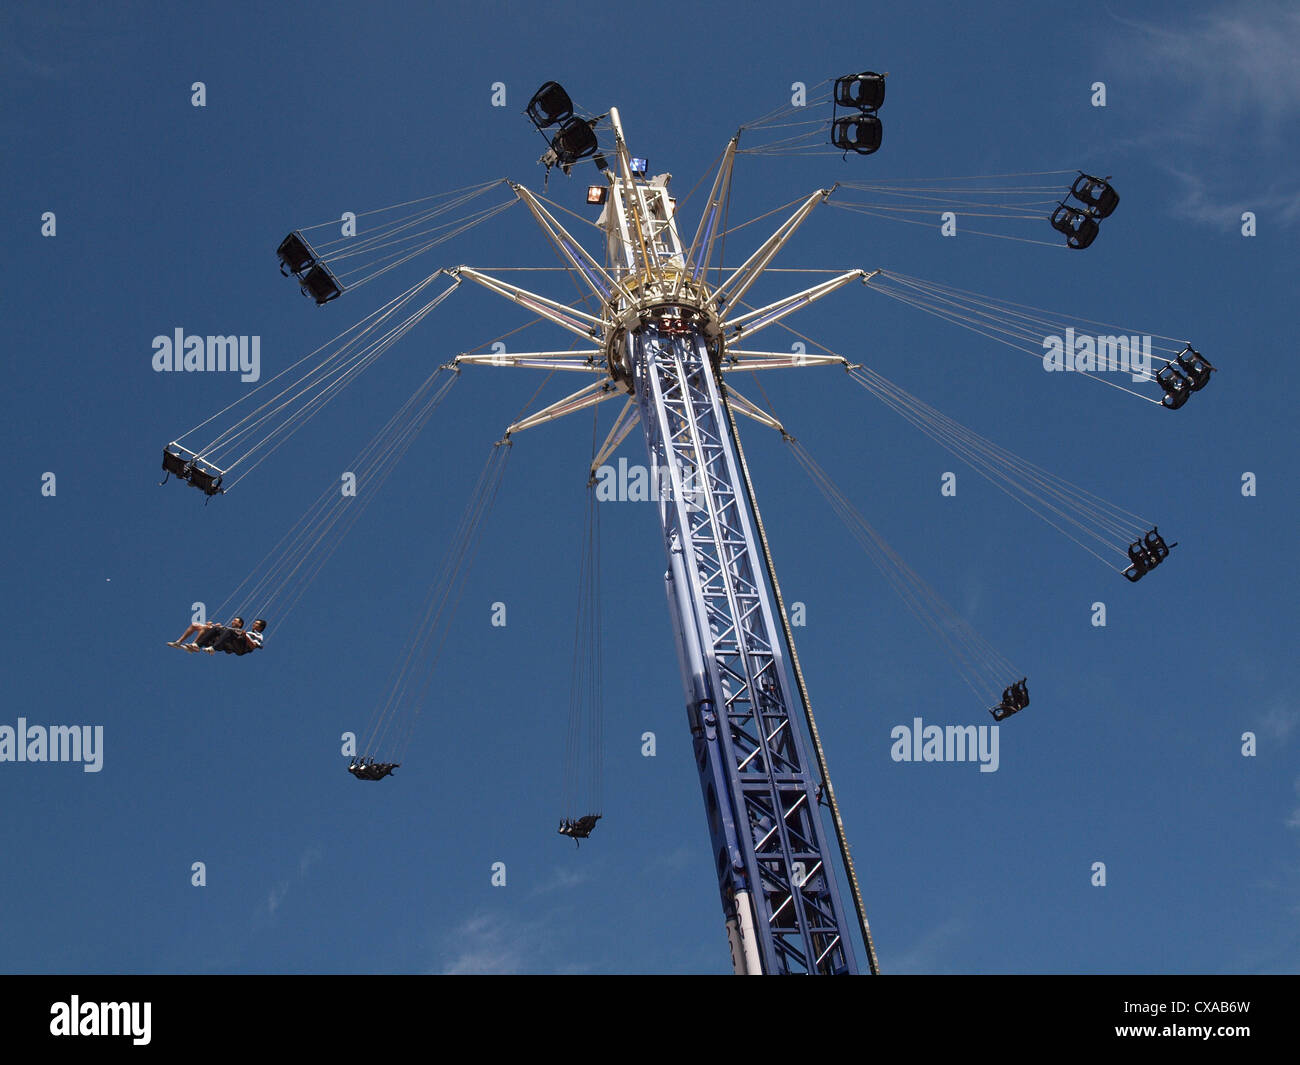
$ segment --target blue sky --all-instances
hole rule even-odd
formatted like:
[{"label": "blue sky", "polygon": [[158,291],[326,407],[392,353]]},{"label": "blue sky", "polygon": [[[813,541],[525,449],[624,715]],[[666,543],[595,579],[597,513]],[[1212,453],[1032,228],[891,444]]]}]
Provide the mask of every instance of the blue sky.
[{"label": "blue sky", "polygon": [[[1030,678],[1033,706],[1001,728],[1000,768],[892,762],[889,730],[901,723],[987,723],[985,713],[769,432],[741,425],[785,595],[808,609],[797,638],[885,972],[1295,972],[1300,966],[1300,709],[1297,705],[1293,329],[1300,22],[1280,4],[1131,5],[1082,17],[1048,5],[798,6],[763,2],[743,8],[670,4],[650,21],[584,4],[301,8],[56,5],[0,14],[4,211],[14,255],[5,271],[4,507],[5,723],[102,725],[104,768],[1,762],[0,967],[22,972],[728,972],[729,962],[662,587],[663,551],[650,505],[611,503],[603,513],[607,683],[604,821],[580,851],[556,835],[589,417],[521,434],[406,763],[392,781],[362,786],[344,773],[339,734],[362,729],[415,618],[486,452],[541,382],[529,372],[471,368],[289,619],[256,656],[216,661],[168,650],[195,600],[221,601],[435,365],[525,320],[486,292],[462,290],[226,499],[157,484],[160,445],[240,395],[239,382],[151,370],[152,337],[173,332],[260,335],[264,371],[274,374],[438,265],[552,265],[521,207],[321,310],[277,275],[273,249],[290,228],[502,176],[541,189],[540,141],[519,113],[538,84],[555,77],[591,112],[619,106],[633,149],[688,191],[737,126],[787,101],[791,85],[867,68],[890,71],[883,149],[869,159],[744,157],[736,170],[733,223],[838,181],[1081,168],[1113,175],[1123,203],[1085,254],[820,211],[781,257],[785,266],[891,268],[906,274],[1195,341],[1221,372],[1175,415],[1090,383],[854,286],[791,321],[993,440],[1157,523],[1181,545],[1161,571],[1133,587],[1003,497],[833,369],[770,375],[762,382],[782,418],[903,556]],[[577,209],[585,179],[551,176],[550,196]],[[940,474],[956,469],[958,496],[940,497]],[[508,603],[509,624],[490,626],[494,601]],[[1257,212],[1258,236],[1240,235],[1245,210]],[[657,733],[657,757],[640,756],[644,731]],[[206,83],[207,106],[190,106],[192,82]],[[207,886],[190,886],[192,862],[206,863]],[[638,430],[620,454],[645,461]],[[1095,81],[1107,83],[1106,108],[1088,102]],[[1095,601],[1107,603],[1107,627],[1089,624]],[[533,329],[538,347],[566,339]],[[510,105],[489,106],[499,80]]]}]

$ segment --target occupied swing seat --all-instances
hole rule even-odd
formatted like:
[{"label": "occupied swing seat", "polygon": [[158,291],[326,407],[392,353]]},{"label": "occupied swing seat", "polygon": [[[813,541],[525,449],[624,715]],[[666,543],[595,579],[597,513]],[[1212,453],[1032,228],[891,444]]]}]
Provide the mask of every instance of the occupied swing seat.
[{"label": "occupied swing seat", "polygon": [[990,712],[995,720],[999,722],[1027,707],[1030,701],[1027,689],[1027,677],[1007,687],[1002,694],[1002,700],[998,706],[991,708]]},{"label": "occupied swing seat", "polygon": [[574,820],[562,819],[558,832],[574,839],[576,844],[578,840],[588,838],[596,823],[603,815],[595,814],[588,814]]}]

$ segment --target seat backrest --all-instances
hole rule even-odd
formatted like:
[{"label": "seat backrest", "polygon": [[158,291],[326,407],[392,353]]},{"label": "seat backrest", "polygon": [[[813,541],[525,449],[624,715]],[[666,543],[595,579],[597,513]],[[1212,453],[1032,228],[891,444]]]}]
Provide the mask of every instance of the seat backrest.
[{"label": "seat backrest", "polygon": [[186,476],[186,469],[188,462],[183,456],[164,450],[162,468],[168,472],[182,478]]},{"label": "seat backrest", "polygon": [[1078,200],[1086,205],[1097,218],[1104,219],[1110,215],[1118,204],[1120,198],[1108,181],[1086,174],[1081,173],[1072,185],[1071,194]]},{"label": "seat backrest", "polygon": [[527,115],[539,130],[547,128],[557,123],[562,123],[574,116],[572,102],[566,91],[557,82],[547,81],[533,96],[526,109]]},{"label": "seat backrest", "polygon": [[313,264],[314,256],[310,249],[297,231],[293,231],[285,238],[277,249],[277,253],[282,265],[282,272],[297,274]]},{"label": "seat backrest", "polygon": [[1099,225],[1095,219],[1081,215],[1081,219],[1078,223],[1073,233],[1066,242],[1071,249],[1081,250],[1089,247],[1096,237],[1099,231]]},{"label": "seat backrest", "polygon": [[323,265],[317,264],[302,277],[301,284],[303,291],[312,297],[318,305],[323,305],[338,297],[342,290],[334,278]]},{"label": "seat backrest", "polygon": [[552,148],[556,152],[560,165],[567,165],[595,153],[598,146],[596,136],[589,123],[580,118],[570,117],[561,127],[552,142]]},{"label": "seat backrest", "polygon": [[838,106],[855,108],[866,111],[875,111],[882,105],[885,95],[885,78],[877,73],[868,71],[860,74],[847,75],[837,79],[834,89],[835,101]]},{"label": "seat backrest", "polygon": [[832,145],[844,151],[853,151],[859,154],[871,154],[880,147],[883,132],[880,120],[872,115],[860,114],[836,119],[832,131]]}]

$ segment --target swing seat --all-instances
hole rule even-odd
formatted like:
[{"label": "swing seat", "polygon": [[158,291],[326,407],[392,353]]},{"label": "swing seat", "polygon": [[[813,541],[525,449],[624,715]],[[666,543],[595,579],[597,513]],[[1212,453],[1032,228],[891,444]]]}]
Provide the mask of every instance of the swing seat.
[{"label": "swing seat", "polygon": [[596,823],[602,815],[587,814],[575,820],[563,819],[558,830],[560,834],[568,836],[576,840],[588,838]]},{"label": "swing seat", "polygon": [[1167,558],[1172,548],[1178,544],[1167,545],[1164,539],[1158,532],[1156,527],[1144,535],[1144,545],[1154,559],[1153,565],[1157,564]]},{"label": "swing seat", "polygon": [[1156,380],[1165,394],[1161,400],[1162,405],[1171,410],[1177,410],[1187,402],[1193,390],[1190,381],[1174,368],[1172,363],[1167,363],[1156,374]]},{"label": "swing seat", "polygon": [[834,146],[846,152],[851,151],[864,155],[871,154],[878,150],[881,144],[883,130],[880,120],[873,115],[865,113],[836,119],[833,126],[831,141]]},{"label": "swing seat", "polygon": [[[172,452],[165,448],[163,454],[162,467],[168,476],[174,475],[183,480],[187,479],[189,470],[189,462],[183,455]],[[166,476],[162,483],[166,483]]]},{"label": "swing seat", "polygon": [[189,474],[189,483],[209,497],[225,492],[221,485],[223,477],[219,470],[215,473],[193,466]]},{"label": "swing seat", "polygon": [[1187,376],[1191,391],[1199,391],[1209,382],[1210,374],[1217,369],[1198,352],[1189,345],[1185,351],[1177,356],[1175,360]]},{"label": "swing seat", "polygon": [[283,240],[277,249],[281,272],[283,276],[297,275],[315,264],[314,253],[298,231],[293,231]]},{"label": "swing seat", "polygon": [[561,126],[551,143],[552,150],[556,153],[558,165],[562,167],[570,166],[579,160],[595,154],[598,147],[596,136],[589,122],[577,117],[570,117]]},{"label": "swing seat", "polygon": [[859,74],[842,76],[836,80],[834,90],[835,103],[839,107],[853,108],[868,112],[873,112],[882,106],[885,95],[885,76],[868,70]]},{"label": "swing seat", "polygon": [[539,131],[556,124],[565,122],[573,117],[573,107],[571,99],[565,90],[557,82],[548,81],[539,88],[530,101],[526,109],[527,115]]},{"label": "swing seat", "polygon": [[226,472],[200,459],[192,452],[174,442],[164,447],[162,467],[166,472],[162,485],[174,474],[179,480],[189,483],[211,497],[222,492],[221,482]]},{"label": "swing seat", "polygon": [[300,286],[304,294],[313,298],[319,307],[339,297],[343,289],[331,271],[323,264],[317,263],[300,279]]},{"label": "swing seat", "polygon": [[1108,181],[1080,172],[1080,176],[1074,181],[1071,190],[1071,195],[1084,204],[1088,212],[1098,219],[1104,219],[1110,216],[1118,204],[1120,198]]},{"label": "swing seat", "polygon": [[1071,249],[1082,250],[1090,246],[1099,232],[1099,223],[1085,211],[1067,205],[1061,202],[1051,216],[1051,226],[1067,237],[1067,244]]}]

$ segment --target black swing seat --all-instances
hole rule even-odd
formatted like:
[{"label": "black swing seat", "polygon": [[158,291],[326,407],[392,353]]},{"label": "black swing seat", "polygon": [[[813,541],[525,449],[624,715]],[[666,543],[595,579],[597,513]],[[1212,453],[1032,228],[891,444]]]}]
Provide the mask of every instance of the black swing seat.
[{"label": "black swing seat", "polygon": [[315,255],[299,231],[293,231],[283,240],[277,249],[277,255],[280,261],[282,275],[287,276],[291,274],[298,275],[315,264]]},{"label": "black swing seat", "polygon": [[568,836],[576,840],[588,838],[596,823],[603,815],[595,814],[588,814],[574,820],[563,819],[558,830],[560,834]]},{"label": "black swing seat", "polygon": [[856,115],[838,118],[833,123],[831,139],[833,146],[845,152],[851,151],[864,155],[871,154],[878,150],[881,144],[883,130],[880,120],[872,114],[863,113]]},{"label": "black swing seat", "polygon": [[556,154],[558,165],[565,167],[571,166],[579,160],[595,154],[598,147],[597,139],[590,122],[578,117],[569,117],[562,125],[551,142],[551,148]]},{"label": "black swing seat", "polygon": [[1027,689],[1027,677],[1007,687],[1002,694],[1002,699],[998,706],[990,709],[995,721],[1000,721],[1026,708],[1030,701]]},{"label": "black swing seat", "polygon": [[1095,218],[1083,210],[1075,208],[1060,202],[1050,219],[1052,227],[1067,237],[1067,244],[1071,249],[1082,250],[1090,246],[1099,232],[1099,225]]},{"label": "black swing seat", "polygon": [[1158,527],[1154,527],[1151,531],[1145,534],[1143,543],[1146,548],[1153,556],[1157,564],[1168,557],[1172,548],[1178,546],[1177,541],[1173,544],[1167,544],[1163,537],[1158,533]]},{"label": "black swing seat", "polygon": [[1177,543],[1167,544],[1162,535],[1158,533],[1158,527],[1154,527],[1140,539],[1130,544],[1127,551],[1131,566],[1124,571],[1124,576],[1131,582],[1136,582],[1166,559]]},{"label": "black swing seat", "polygon": [[210,497],[224,492],[221,485],[225,472],[198,457],[193,453],[173,442],[164,448],[162,466],[166,474],[161,484],[165,484],[170,476],[175,475],[177,479],[188,483]]},{"label": "black swing seat", "polygon": [[365,759],[353,760],[347,770],[359,780],[379,780],[392,773],[394,769],[400,767],[400,763],[375,763],[372,758],[368,763]]},{"label": "black swing seat", "polygon": [[299,231],[293,231],[283,240],[277,250],[282,275],[297,277],[304,295],[311,297],[321,306],[337,298],[345,288],[324,262],[318,260],[313,250]]},{"label": "black swing seat", "polygon": [[1185,351],[1176,356],[1175,360],[1188,378],[1191,391],[1199,391],[1209,382],[1210,374],[1217,369],[1189,344]]},{"label": "black swing seat", "polygon": [[1119,196],[1107,180],[1080,172],[1079,176],[1074,182],[1071,189],[1071,195],[1084,204],[1089,214],[1098,219],[1105,219],[1112,214],[1119,202]]},{"label": "black swing seat", "polygon": [[317,305],[321,306],[337,298],[343,292],[343,287],[331,271],[322,263],[317,263],[304,275],[300,279],[300,288],[304,294],[314,299]]},{"label": "black swing seat", "polygon": [[539,131],[572,118],[574,113],[571,99],[565,90],[557,82],[549,81],[540,87],[527,105],[526,114]]},{"label": "black swing seat", "polygon": [[834,88],[835,104],[839,107],[853,108],[868,112],[873,112],[882,106],[885,96],[885,77],[875,72],[866,71],[859,74],[845,75],[836,80]]},{"label": "black swing seat", "polygon": [[1161,401],[1162,405],[1171,410],[1177,410],[1187,402],[1193,390],[1191,381],[1180,373],[1169,361],[1156,373],[1155,378],[1164,393]]}]

